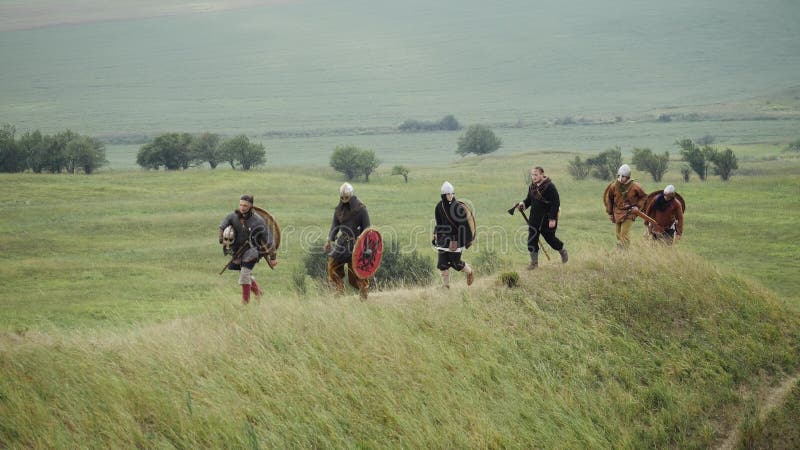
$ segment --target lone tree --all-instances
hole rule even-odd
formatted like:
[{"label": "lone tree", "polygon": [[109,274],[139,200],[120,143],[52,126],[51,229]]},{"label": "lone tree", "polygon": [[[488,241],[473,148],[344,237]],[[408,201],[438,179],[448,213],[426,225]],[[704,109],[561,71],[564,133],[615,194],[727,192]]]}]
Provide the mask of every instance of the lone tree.
[{"label": "lone tree", "polygon": [[409,169],[406,167],[402,165],[395,165],[392,169],[391,175],[401,175],[404,179],[405,183],[408,183],[408,179]]},{"label": "lone tree", "polygon": [[372,172],[379,166],[381,162],[376,156],[374,150],[362,150],[358,156],[357,159],[358,168],[365,178],[365,182],[369,183],[369,177]]},{"label": "lone tree", "polygon": [[502,147],[502,140],[496,136],[492,130],[488,126],[482,125],[470,125],[462,136],[458,140],[458,150],[455,152],[463,157],[471,153],[479,155],[491,153]]},{"label": "lone tree", "polygon": [[364,175],[366,183],[369,181],[369,175],[379,166],[381,162],[372,150],[364,150],[352,145],[337,146],[332,153],[330,160],[330,166],[335,170],[344,174],[347,180],[351,180],[359,175]]},{"label": "lone tree", "polygon": [[220,152],[229,163],[233,169],[240,168],[244,171],[248,171],[252,168],[266,164],[266,154],[264,145],[259,143],[252,143],[246,135],[240,135],[226,140],[220,146]]},{"label": "lone tree", "polygon": [[730,148],[726,148],[724,152],[715,152],[711,162],[715,165],[714,170],[716,174],[720,175],[722,181],[728,181],[734,170],[738,169],[737,159],[734,153]]},{"label": "lone tree", "polygon": [[579,155],[576,155],[574,160],[570,161],[567,168],[570,175],[576,180],[584,180],[589,175],[591,168],[587,161],[583,161]]},{"label": "lone tree", "polygon": [[361,149],[355,146],[347,145],[349,146],[338,146],[335,148],[330,160],[330,166],[335,170],[344,174],[347,181],[351,180],[359,173],[358,166],[358,159]]},{"label": "lone tree", "polygon": [[598,179],[609,181],[613,179],[622,163],[621,147],[617,146],[603,151],[595,157],[586,159],[586,163],[593,168],[591,171],[592,176]]},{"label": "lone tree", "polygon": [[669,153],[667,152],[661,155],[655,154],[648,148],[634,148],[633,153],[632,162],[638,170],[650,173],[654,182],[660,182],[664,174],[668,170],[669,164]]}]

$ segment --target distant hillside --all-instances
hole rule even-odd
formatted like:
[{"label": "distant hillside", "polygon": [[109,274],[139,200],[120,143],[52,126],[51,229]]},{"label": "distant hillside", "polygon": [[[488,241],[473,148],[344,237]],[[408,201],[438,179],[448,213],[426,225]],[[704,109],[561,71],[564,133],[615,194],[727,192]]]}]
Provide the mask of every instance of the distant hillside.
[{"label": "distant hillside", "polygon": [[296,0],[212,0],[208,1],[186,0],[149,0],[127,1],[79,0],[66,3],[55,0],[28,0],[23,2],[7,1],[0,4],[0,32],[63,25],[72,25],[102,21],[138,19],[162,16],[200,13],[286,3]]},{"label": "distant hillside", "polygon": [[373,447],[438,448],[446,447],[705,448],[724,439],[743,411],[750,393],[800,366],[800,315],[759,286],[716,270],[701,258],[676,249],[651,258],[634,253],[597,253],[563,266],[553,266],[522,274],[521,287],[508,290],[487,277],[471,288],[401,290],[376,295],[366,304],[349,297],[269,297],[244,309],[223,299],[199,317],[125,331],[79,331],[72,334],[29,333],[0,335],[0,447],[165,447],[200,448]]}]

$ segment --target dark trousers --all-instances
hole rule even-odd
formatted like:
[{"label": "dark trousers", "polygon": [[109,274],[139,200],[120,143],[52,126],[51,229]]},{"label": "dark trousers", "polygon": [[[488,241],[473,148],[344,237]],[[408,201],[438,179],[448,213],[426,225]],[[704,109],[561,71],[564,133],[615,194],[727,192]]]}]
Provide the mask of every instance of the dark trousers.
[{"label": "dark trousers", "polygon": [[529,227],[528,246],[528,252],[539,252],[539,234],[554,250],[559,251],[563,250],[564,244],[555,236],[556,229],[550,229],[545,222],[538,232],[535,227]]},{"label": "dark trousers", "polygon": [[438,253],[438,257],[437,268],[442,271],[447,270],[451,267],[457,271],[461,271],[465,266],[465,262],[461,260],[462,252],[449,252],[440,250]]}]

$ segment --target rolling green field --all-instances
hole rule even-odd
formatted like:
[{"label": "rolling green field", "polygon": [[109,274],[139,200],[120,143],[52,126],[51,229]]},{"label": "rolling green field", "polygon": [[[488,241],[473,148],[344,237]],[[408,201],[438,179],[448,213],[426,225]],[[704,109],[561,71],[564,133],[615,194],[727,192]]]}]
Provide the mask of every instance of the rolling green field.
[{"label": "rolling green field", "polygon": [[[0,448],[709,448],[735,436],[740,447],[796,447],[798,387],[769,415],[761,414],[770,392],[800,371],[800,157],[781,151],[800,130],[800,35],[796,26],[800,5],[782,0],[757,2],[692,1],[538,2],[514,0],[492,5],[475,0],[428,2],[217,0],[74,2],[12,0],[0,3],[0,123],[51,134],[67,128],[105,140],[109,165],[92,176],[0,174]],[[344,144],[374,150],[383,163],[368,183],[353,182],[376,227],[405,253],[416,250],[434,266],[430,240],[434,208],[444,179],[473,207],[480,233],[464,258],[482,270],[470,289],[457,273],[448,292],[434,284],[373,291],[365,304],[353,292],[340,298],[313,282],[302,295],[295,287],[303,256],[327,233],[341,178],[326,165],[334,147]],[[589,156],[619,145],[628,161],[634,147],[671,152],[671,169],[660,184],[634,170],[647,192],[673,183],[687,202],[685,237],[675,249],[654,248],[636,239],[629,253],[618,253],[600,198],[606,182],[569,179],[565,168],[574,155]],[[246,134],[266,146],[268,165],[252,172],[197,168],[173,173],[138,170],[134,160],[142,141],[163,132]],[[226,261],[217,242],[217,226],[247,192],[282,224],[283,240],[276,271],[259,264],[255,274],[267,294],[244,308],[235,272],[218,273]],[[528,273],[523,220],[505,213],[526,191],[526,175],[531,165],[543,165],[559,189],[563,208],[558,234],[571,254],[567,265],[540,257],[541,269]],[[735,151],[741,167],[730,181],[682,182],[675,139],[706,136]],[[457,158],[458,132],[400,133],[395,128],[406,119],[434,121],[450,113],[463,124],[488,123],[505,144],[492,156]],[[502,272],[519,272],[520,286],[507,289],[497,279]],[[389,173],[395,163],[411,168],[409,183]],[[379,271],[373,287],[387,281]]]},{"label": "rolling green field", "polygon": [[[458,274],[450,292],[434,286],[371,293],[368,303],[359,303],[355,293],[338,298],[318,288],[299,296],[291,279],[308,247],[327,231],[341,178],[327,168],[283,168],[249,172],[197,169],[180,172],[110,171],[90,176],[3,174],[0,204],[0,414],[0,444],[10,447],[134,446],[201,447],[449,447],[704,447],[723,441],[743,417],[751,417],[760,392],[800,367],[800,303],[797,271],[799,159],[763,145],[737,148],[743,172],[726,184],[719,181],[680,183],[670,171],[662,184],[675,183],[687,202],[685,237],[676,249],[664,250],[637,243],[628,254],[614,251],[613,226],[606,221],[601,203],[602,181],[572,181],[564,172],[570,153],[546,152],[465,159],[449,166],[412,166],[408,185],[381,168],[368,184],[355,182],[357,193],[367,204],[374,224],[406,252],[416,249],[434,260],[428,244],[433,211],[443,179],[453,182],[458,197],[473,204],[479,227],[478,241],[465,257],[469,262],[490,251],[500,256],[497,271],[519,270],[522,284],[515,290],[500,287],[495,276],[483,272],[470,290]],[[225,261],[216,242],[217,224],[244,191],[255,195],[257,204],[270,210],[284,227],[279,268],[257,267],[256,274],[267,295],[242,308],[235,273],[217,274]],[[560,188],[563,212],[559,232],[572,256],[567,266],[541,258],[541,270],[527,273],[522,222],[504,211],[524,195],[527,166],[542,164]],[[646,191],[664,187],[642,179]],[[794,433],[785,422],[773,421],[774,426]]]},{"label": "rolling green field", "polygon": [[[225,263],[216,244],[216,227],[223,216],[237,205],[239,194],[253,193],[259,205],[271,210],[285,228],[281,270],[262,274],[277,292],[291,291],[291,273],[311,244],[326,234],[341,178],[329,168],[270,168],[248,173],[220,170],[197,169],[176,173],[133,171],[111,171],[87,177],[73,176],[2,175],[2,256],[4,281],[0,290],[3,328],[37,328],[42,324],[72,327],[75,323],[98,325],[170,317],[192,310],[232,289],[231,275],[219,277],[213,273]],[[367,185],[356,183],[358,193],[369,206],[374,223],[408,252],[415,248],[427,255],[432,213],[442,180],[453,182],[459,196],[473,204],[483,237],[475,249],[497,252],[511,263],[522,264],[526,257],[521,219],[509,217],[504,210],[524,195],[527,167],[542,164],[558,183],[564,207],[561,233],[577,259],[582,251],[614,247],[613,226],[605,222],[600,196],[605,183],[593,180],[575,181],[566,176],[566,163],[574,154],[547,152],[498,157],[468,158],[449,166],[411,166],[410,183],[388,175],[389,167],[382,166]],[[794,275],[800,267],[794,256],[800,232],[796,228],[799,160],[779,152],[777,146],[734,147],[746,176],[735,176],[728,184],[715,179],[684,184],[673,169],[659,186],[639,175],[648,192],[673,182],[688,201],[685,246],[723,268],[760,281],[783,296],[796,300],[800,282]]]},{"label": "rolling green field", "polygon": [[[0,55],[5,63],[0,78],[0,123],[14,123],[20,132],[38,129],[51,133],[67,129],[109,139],[172,132],[246,134],[264,142],[278,165],[323,164],[318,158],[340,143],[370,147],[388,163],[404,159],[423,164],[453,161],[456,135],[451,133],[414,135],[374,133],[392,129],[406,119],[435,120],[452,113],[462,124],[487,123],[501,130],[508,155],[535,149],[600,151],[615,145],[669,150],[676,138],[714,134],[722,145],[795,140],[799,120],[797,74],[800,70],[799,36],[791,18],[798,15],[798,6],[775,0],[754,4],[716,0],[699,5],[687,0],[656,4],[619,0],[609,9],[587,0],[566,3],[510,1],[489,9],[480,1],[395,2],[307,0],[245,9],[153,17],[132,16],[115,20],[0,32]],[[607,125],[551,126],[554,120],[566,118]],[[56,24],[61,3],[38,1],[38,8],[51,10]],[[1,16],[23,14],[11,4],[0,6]],[[683,115],[668,123],[652,122],[661,114]],[[161,2],[165,8],[187,6],[183,0]],[[141,4],[120,2],[120,14]],[[86,16],[98,9],[84,6]]]}]

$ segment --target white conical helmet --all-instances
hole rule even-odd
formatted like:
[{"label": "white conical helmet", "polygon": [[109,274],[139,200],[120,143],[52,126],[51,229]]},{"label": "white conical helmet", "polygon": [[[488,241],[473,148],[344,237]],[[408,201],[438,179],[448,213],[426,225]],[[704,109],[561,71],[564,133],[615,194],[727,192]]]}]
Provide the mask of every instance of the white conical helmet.
[{"label": "white conical helmet", "polygon": [[339,194],[343,196],[345,195],[350,196],[354,195],[354,190],[353,186],[349,183],[345,182],[340,186],[339,190]]},{"label": "white conical helmet", "polygon": [[629,165],[625,164],[624,164],[619,167],[618,171],[618,175],[621,176],[630,177],[631,173],[631,169]]},{"label": "white conical helmet", "polygon": [[454,188],[450,182],[446,181],[442,184],[441,189],[441,191],[442,195],[449,194],[454,194]]},{"label": "white conical helmet", "polygon": [[675,186],[670,184],[665,187],[663,191],[664,194],[674,194],[675,192]]},{"label": "white conical helmet", "polygon": [[233,244],[235,240],[235,231],[233,227],[229,225],[224,230],[222,235],[223,241],[223,245],[225,246],[229,246]]}]

